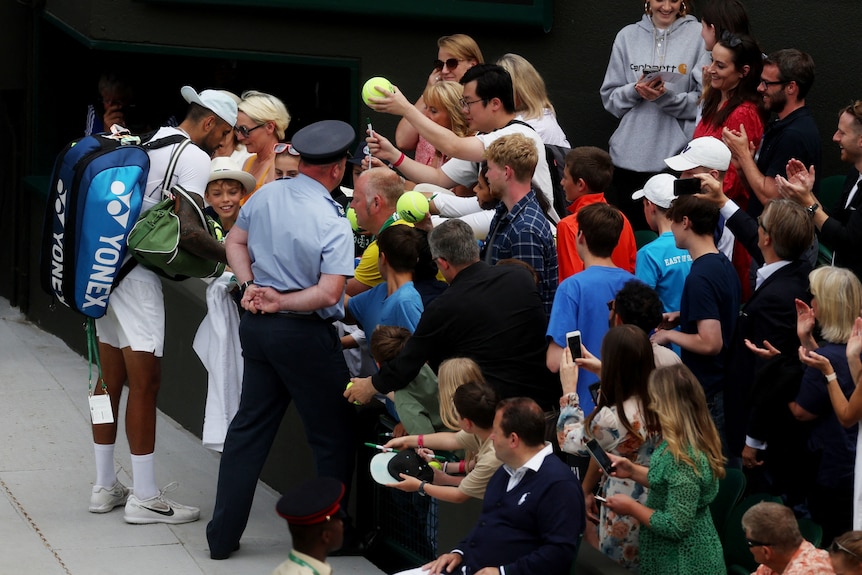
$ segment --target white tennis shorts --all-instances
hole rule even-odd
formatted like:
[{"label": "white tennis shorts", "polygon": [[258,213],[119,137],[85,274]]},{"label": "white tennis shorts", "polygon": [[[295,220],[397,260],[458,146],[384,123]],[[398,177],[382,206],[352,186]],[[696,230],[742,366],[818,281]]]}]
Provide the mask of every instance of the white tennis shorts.
[{"label": "white tennis shorts", "polygon": [[137,279],[131,272],[111,293],[106,314],[95,321],[99,341],[120,349],[128,347],[135,351],[154,353],[158,357],[162,357],[165,337],[165,312],[161,283]]}]

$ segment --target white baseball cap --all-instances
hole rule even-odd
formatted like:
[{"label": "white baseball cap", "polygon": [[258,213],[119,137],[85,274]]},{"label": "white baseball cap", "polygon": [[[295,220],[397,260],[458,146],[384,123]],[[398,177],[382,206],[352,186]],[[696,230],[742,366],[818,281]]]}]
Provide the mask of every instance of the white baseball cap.
[{"label": "white baseball cap", "polygon": [[693,139],[678,155],[663,160],[671,169],[681,172],[699,167],[724,171],[728,169],[731,159],[731,150],[720,140],[710,136]]},{"label": "white baseball cap", "polygon": [[674,194],[674,182],[678,179],[670,174],[661,173],[652,177],[645,183],[644,188],[635,192],[632,196],[632,200],[638,200],[645,197],[649,201],[663,209],[668,209],[672,202],[677,198]]},{"label": "white baseball cap", "polygon": [[236,102],[225,92],[218,90],[204,90],[199,94],[190,86],[184,86],[181,90],[182,97],[189,103],[197,104],[210,110],[226,122],[232,127],[236,126],[238,108]]},{"label": "white baseball cap", "polygon": [[228,157],[216,157],[211,162],[211,169],[208,182],[225,179],[239,181],[245,189],[246,194],[252,192],[256,185],[256,181],[253,175],[240,169],[238,164]]}]

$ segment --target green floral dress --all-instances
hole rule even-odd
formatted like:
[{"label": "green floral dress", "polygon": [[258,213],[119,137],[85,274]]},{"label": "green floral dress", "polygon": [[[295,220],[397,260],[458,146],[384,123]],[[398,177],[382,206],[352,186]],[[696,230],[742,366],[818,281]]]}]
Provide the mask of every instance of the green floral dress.
[{"label": "green floral dress", "polygon": [[667,443],[663,440],[652,455],[648,477],[650,487],[646,505],[655,511],[652,515],[649,528],[642,529],[640,535],[640,551],[641,573],[645,575],[713,575],[724,575],[726,571],[721,544],[711,518],[708,506],[718,493],[718,479],[714,477],[703,453],[689,452],[697,464],[699,476],[690,465],[676,460],[667,449]]}]

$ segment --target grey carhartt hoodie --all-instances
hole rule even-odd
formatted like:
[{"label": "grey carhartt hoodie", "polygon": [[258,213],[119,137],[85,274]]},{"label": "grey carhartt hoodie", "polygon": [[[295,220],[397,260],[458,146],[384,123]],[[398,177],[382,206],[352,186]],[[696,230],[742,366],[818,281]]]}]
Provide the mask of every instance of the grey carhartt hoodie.
[{"label": "grey carhartt hoodie", "polygon": [[[650,17],[644,14],[640,22],[625,27],[617,35],[600,93],[605,109],[622,120],[610,140],[610,154],[615,166],[639,172],[659,172],[665,168],[664,159],[675,154],[689,142],[694,130],[698,99],[701,93],[702,67],[711,61],[700,34],[702,25],[691,15],[677,19],[666,31],[659,45],[656,38],[662,31],[655,28]],[[634,86],[643,73],[644,66],[661,66],[662,70],[683,74],[683,78],[665,83],[666,93],[652,102],[642,99],[635,90]]]}]

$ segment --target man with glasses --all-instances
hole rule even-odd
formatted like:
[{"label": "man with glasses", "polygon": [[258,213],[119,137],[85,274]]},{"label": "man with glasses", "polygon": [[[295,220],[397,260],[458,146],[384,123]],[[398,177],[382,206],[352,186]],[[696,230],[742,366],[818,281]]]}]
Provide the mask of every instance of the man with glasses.
[{"label": "man with glasses", "polygon": [[807,209],[818,231],[818,236],[822,243],[833,250],[833,265],[850,268],[857,277],[862,278],[862,250],[858,249],[862,242],[862,196],[859,189],[862,169],[862,99],[840,111],[837,129],[831,140],[839,145],[841,160],[852,164],[853,168],[846,177],[841,198],[836,206],[820,206],[813,191],[816,173],[812,165],[808,170],[803,163],[794,158],[788,165],[788,179],[778,178],[778,187],[781,194],[797,202]]},{"label": "man with glasses", "polygon": [[814,81],[815,67],[811,56],[796,49],[784,49],[773,53],[765,60],[758,90],[762,96],[765,109],[777,115],[777,119],[767,125],[759,150],[753,155],[747,135],[743,127],[738,130],[724,128],[722,138],[733,154],[733,160],[751,192],[747,210],[753,217],[759,215],[768,201],[779,196],[774,176],[780,175],[784,176],[787,163],[791,158],[799,159],[807,165],[814,165],[819,172],[821,157],[821,147],[819,133],[814,119],[805,99]]},{"label": "man with glasses", "polygon": [[[807,436],[804,425],[796,421],[785,405],[801,382],[802,368],[798,359],[797,314],[795,300],[810,302],[808,275],[812,267],[804,256],[814,237],[814,227],[804,208],[786,199],[777,199],[769,202],[760,216],[753,218],[725,195],[719,182],[711,176],[701,176],[704,182],[702,197],[716,204],[727,225],[746,248],[757,268],[755,289],[751,297],[740,310],[729,359],[729,373],[725,390],[725,414],[730,457],[742,457],[744,467],[753,469],[765,464],[766,474],[749,476],[749,482],[770,481],[761,487],[785,494],[791,504],[802,501],[806,474],[798,470],[809,467],[800,464],[799,446]],[[767,359],[755,354],[753,347],[759,347],[765,355],[772,349],[780,352],[780,357]]]},{"label": "man with glasses", "polygon": [[749,548],[755,560],[760,564],[754,575],[834,575],[828,551],[816,548],[802,537],[797,521],[792,509],[779,503],[764,501],[753,506],[745,512],[741,521]]},{"label": "man with glasses", "polygon": [[[439,168],[427,166],[408,158],[387,140],[376,133],[369,140],[369,145],[374,156],[388,161],[410,180],[419,183],[430,183],[449,189],[459,184],[470,187],[476,182],[479,166],[486,149],[495,139],[518,132],[534,140],[540,157],[532,180],[533,189],[543,194],[553,207],[553,189],[543,141],[532,127],[516,120],[512,81],[508,72],[498,65],[480,64],[469,69],[462,78],[463,94],[461,105],[471,130],[478,132],[475,136],[459,137],[450,130],[436,124],[410,103],[401,92],[387,93],[371,99],[374,110],[404,116],[434,148],[452,159]],[[482,211],[476,198],[462,198],[438,196],[436,201],[441,203],[453,198],[469,205],[461,208],[465,213]],[[548,216],[556,223],[560,219],[554,210],[550,208]],[[490,223],[492,212],[487,216]]]}]

